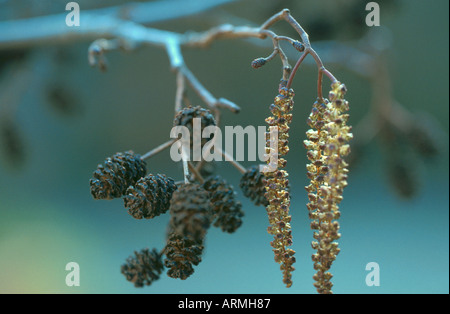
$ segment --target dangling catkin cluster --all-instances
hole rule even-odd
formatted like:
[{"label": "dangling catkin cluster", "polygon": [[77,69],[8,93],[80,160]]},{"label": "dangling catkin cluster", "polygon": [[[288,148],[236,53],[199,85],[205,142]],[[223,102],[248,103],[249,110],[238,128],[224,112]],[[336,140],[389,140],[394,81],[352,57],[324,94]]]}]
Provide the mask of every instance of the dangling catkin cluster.
[{"label": "dangling catkin cluster", "polygon": [[154,174],[150,174],[145,177],[139,179],[135,185],[128,187],[126,194],[124,197],[124,204],[130,215],[137,219],[150,219],[166,212],[169,208],[172,195],[177,188],[173,179],[169,178],[162,174],[152,175]]},{"label": "dangling catkin cluster", "polygon": [[274,239],[271,243],[275,256],[275,261],[281,264],[280,267],[283,273],[283,281],[289,288],[292,284],[291,273],[294,269],[293,264],[295,261],[295,251],[288,248],[292,243],[292,238],[290,222],[292,217],[289,215],[290,197],[288,190],[288,173],[284,170],[278,170],[286,166],[286,160],[281,157],[287,154],[289,150],[288,143],[288,137],[289,125],[292,120],[292,114],[288,113],[293,109],[293,104],[294,90],[285,88],[282,81],[279,89],[279,93],[275,98],[274,103],[269,107],[273,115],[265,120],[270,127],[278,127],[278,152],[274,151],[270,146],[270,135],[266,140],[266,154],[270,156],[268,163],[276,157],[278,169],[272,172],[266,172],[266,182],[265,180],[266,191],[265,195],[268,202],[266,209],[268,214],[270,226],[268,228],[268,233],[273,235]]},{"label": "dangling catkin cluster", "polygon": [[146,170],[146,163],[136,154],[132,151],[128,151],[124,153],[120,152],[111,157],[108,157],[103,164],[98,165],[97,169],[93,175],[94,178],[90,180],[90,188],[92,196],[96,199],[110,199],[122,197],[125,194],[128,187],[136,183],[141,177],[145,176]]},{"label": "dangling catkin cluster", "polygon": [[155,281],[159,279],[160,275],[164,268],[162,260],[162,256],[155,248],[151,251],[148,249],[144,249],[139,252],[135,251],[135,255],[131,256],[127,259],[126,264],[122,265],[121,271],[128,281],[132,282],[136,287],[142,287],[145,285],[151,285]]},{"label": "dangling catkin cluster", "polygon": [[212,224],[216,227],[220,227],[224,232],[233,233],[242,225],[242,218],[244,214],[242,210],[242,205],[236,198],[236,194],[232,186],[225,181],[221,176],[216,176],[210,178],[203,183],[203,187],[210,193],[210,199],[212,211]]},{"label": "dangling catkin cluster", "polygon": [[339,82],[334,82],[328,99],[318,99],[315,103],[308,119],[308,124],[312,129],[308,130],[306,134],[308,139],[304,141],[304,146],[308,150],[307,155],[310,162],[307,166],[307,175],[311,182],[306,188],[308,194],[309,202],[307,206],[311,221],[311,229],[315,230],[312,248],[317,251],[312,257],[316,273],[313,277],[315,281],[314,285],[319,293],[327,294],[332,292],[331,274],[329,270],[340,250],[336,241],[340,238],[338,218],[341,216],[338,205],[342,199],[343,190],[347,185],[348,164],[343,160],[350,152],[350,147],[348,143],[352,138],[351,127],[346,125],[349,115],[344,113],[349,110],[349,104],[344,98],[346,87]]}]

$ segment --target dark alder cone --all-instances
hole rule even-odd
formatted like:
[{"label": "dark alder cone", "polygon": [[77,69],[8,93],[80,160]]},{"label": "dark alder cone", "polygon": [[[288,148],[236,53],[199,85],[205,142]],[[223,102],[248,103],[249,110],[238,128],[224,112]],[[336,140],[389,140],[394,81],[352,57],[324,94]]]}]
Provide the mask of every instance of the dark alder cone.
[{"label": "dark alder cone", "polygon": [[135,185],[128,187],[124,200],[125,207],[130,215],[137,219],[150,219],[163,214],[168,211],[173,192],[177,189],[177,187],[173,179],[169,178],[162,174],[152,175],[154,174],[150,174],[145,177],[139,179]]},{"label": "dark alder cone", "polygon": [[199,106],[194,107],[190,106],[185,108],[178,112],[174,119],[174,126],[180,126],[193,127],[193,118],[201,118],[202,127],[213,125],[217,125],[214,117],[210,111]]},{"label": "dark alder cone", "polygon": [[220,227],[224,232],[233,233],[242,225],[242,218],[244,214],[241,209],[243,204],[236,200],[233,186],[229,185],[221,176],[216,176],[210,178],[204,182],[203,186],[210,194],[210,198],[212,210],[212,219],[214,227]]},{"label": "dark alder cone", "polygon": [[50,106],[54,110],[59,114],[67,116],[74,116],[79,115],[83,113],[83,108],[79,103],[73,91],[64,85],[56,84],[57,85],[52,85],[46,88],[46,97]]},{"label": "dark alder cone", "polygon": [[117,153],[113,156],[106,159],[104,163],[99,165],[93,176],[94,178],[90,180],[90,187],[92,196],[96,199],[111,199],[121,197],[125,194],[128,187],[135,184],[141,177],[145,176],[146,170],[146,163],[140,157],[140,156],[131,151],[128,151],[124,153]]},{"label": "dark alder cone", "polygon": [[424,119],[416,118],[407,132],[406,135],[412,146],[421,156],[427,159],[435,157],[439,154],[439,145],[437,139],[437,135],[436,128],[434,124],[427,121],[421,121]]},{"label": "dark alder cone", "polygon": [[148,249],[144,249],[139,252],[135,251],[135,255],[130,257],[126,260],[126,264],[121,266],[121,273],[125,276],[127,280],[131,282],[137,287],[142,287],[145,285],[151,285],[154,281],[158,280],[164,268],[162,259],[162,255],[155,249],[151,251]]},{"label": "dark alder cone", "polygon": [[164,262],[165,267],[168,268],[168,276],[172,278],[178,278],[184,280],[194,273],[193,265],[197,266],[201,261],[201,257],[203,250],[203,245],[200,244],[188,237],[172,232],[169,235],[165,250],[166,258]]},{"label": "dark alder cone", "polygon": [[406,156],[397,155],[393,154],[394,155],[389,156],[387,172],[390,182],[393,187],[395,192],[401,197],[408,199],[413,198],[417,193],[419,189],[419,183],[417,178],[416,169],[414,166],[414,162]]},{"label": "dark alder cone", "polygon": [[185,108],[178,112],[174,119],[173,126],[184,126],[188,128],[190,132],[191,136],[191,150],[194,142],[194,136],[200,141],[202,146],[206,144],[213,137],[207,138],[202,138],[201,134],[194,134],[193,130],[194,122],[193,118],[199,118],[201,123],[201,132],[205,127],[212,126],[216,126],[216,121],[213,115],[210,111],[199,106],[194,107],[190,106]]},{"label": "dark alder cone", "polygon": [[170,208],[171,219],[170,222],[170,227],[172,231],[183,236],[189,237],[198,243],[202,243],[210,224],[211,215],[211,211],[209,193],[202,187],[198,184],[192,183],[182,185],[173,193]]},{"label": "dark alder cone", "polygon": [[240,186],[245,196],[253,201],[256,205],[260,205],[267,206],[268,202],[265,196],[265,191],[264,174],[259,171],[259,166],[255,165],[247,169],[246,173],[242,177],[240,181]]},{"label": "dark alder cone", "polygon": [[20,133],[17,125],[11,120],[7,118],[0,120],[0,141],[1,149],[5,152],[5,156],[11,164],[13,166],[21,166],[25,160],[25,153],[23,140]]}]

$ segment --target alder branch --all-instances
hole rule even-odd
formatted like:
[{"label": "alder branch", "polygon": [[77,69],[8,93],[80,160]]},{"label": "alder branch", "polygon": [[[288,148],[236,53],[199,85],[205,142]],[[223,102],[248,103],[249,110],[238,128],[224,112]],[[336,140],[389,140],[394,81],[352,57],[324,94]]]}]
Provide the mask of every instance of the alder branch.
[{"label": "alder branch", "polygon": [[[287,81],[287,88],[291,86],[294,76],[300,65],[308,54],[312,55],[318,67],[318,97],[322,99],[322,78],[323,74],[327,75],[333,83],[337,80],[324,66],[320,58],[311,46],[308,35],[294,18],[290,15],[289,10],[285,9],[271,17],[259,27],[237,26],[226,24],[216,27],[205,32],[181,34],[169,32],[148,28],[133,22],[128,22],[115,34],[118,38],[113,41],[104,39],[96,40],[89,49],[89,59],[92,66],[98,64],[101,68],[106,64],[104,60],[104,52],[121,47],[133,49],[143,44],[160,46],[164,47],[168,55],[172,69],[177,75],[177,91],[175,99],[175,108],[179,109],[181,105],[181,100],[185,90],[186,81],[208,107],[213,110],[218,120],[220,116],[218,108],[226,108],[237,113],[241,109],[231,101],[221,98],[217,99],[205,88],[185,64],[182,52],[181,46],[196,47],[207,47],[214,41],[219,39],[252,38],[264,39],[268,37],[272,38],[273,51],[268,57],[255,59],[252,63],[254,69],[273,59],[278,54],[281,59],[283,73],[282,78]],[[277,22],[282,20],[288,22],[299,34],[301,41],[284,36],[279,36],[268,28]],[[281,40],[287,41],[302,54],[292,72],[287,58],[280,45]],[[190,164],[188,166],[184,157],[183,164],[185,179],[187,183],[188,167],[193,171],[196,177],[200,178],[198,174],[203,164],[201,162],[197,168]],[[246,170],[223,151],[226,160],[230,162],[242,173]],[[97,57],[100,62],[95,62]]]},{"label": "alder branch", "polygon": [[[318,68],[317,90],[319,98],[322,98],[322,78],[324,73],[333,83],[337,80],[324,66],[322,61],[317,53],[311,46],[308,35],[298,22],[291,16],[289,10],[285,9],[274,15],[260,26],[236,26],[229,24],[224,24],[203,32],[189,32],[184,34],[152,28],[144,26],[145,23],[158,20],[154,15],[144,20],[140,12],[152,8],[156,5],[166,5],[159,1],[157,2],[129,5],[104,9],[92,10],[83,12],[82,26],[77,28],[61,27],[55,27],[55,19],[65,20],[65,14],[36,18],[20,21],[0,22],[0,33],[4,30],[8,30],[0,40],[0,48],[9,47],[25,46],[48,41],[57,42],[63,42],[94,39],[88,50],[88,58],[91,66],[97,66],[102,70],[106,70],[107,64],[105,56],[107,52],[120,49],[133,50],[143,46],[155,46],[165,49],[169,59],[172,71],[176,72],[177,89],[175,99],[175,113],[181,109],[187,83],[209,108],[214,112],[216,119],[220,120],[220,109],[226,109],[236,113],[240,111],[240,107],[226,98],[217,98],[208,91],[190,70],[183,59],[182,47],[204,48],[210,46],[215,40],[232,39],[271,39],[273,50],[268,57],[255,59],[257,67],[271,61],[276,55],[280,56],[282,67],[282,79],[287,81],[287,88],[291,86],[298,68],[308,55],[312,56]],[[285,21],[296,30],[300,37],[300,40],[278,35],[269,28],[279,21]],[[290,65],[286,54],[280,46],[280,41],[285,41],[291,44],[298,52],[302,52],[293,70]],[[170,146],[170,141],[144,155],[144,158],[148,158]],[[185,15],[202,11],[198,5],[195,9],[183,10]],[[209,1],[203,2],[203,11],[214,5]],[[185,179],[188,174],[188,165],[184,161]],[[215,5],[222,4],[233,0],[215,1]],[[160,14],[167,18],[178,17],[175,13],[171,15]],[[173,4],[180,0],[168,1],[172,4],[172,8],[166,12],[173,12]],[[36,29],[30,30],[33,24],[41,24]],[[200,163],[195,170],[199,171],[204,163]],[[242,172],[243,168],[238,165],[237,169]]]},{"label": "alder branch", "polygon": [[[235,2],[237,0],[159,0],[161,1],[139,3],[135,2],[100,9],[82,10],[80,16],[80,27],[66,27],[65,22],[67,12],[52,15],[35,17],[19,20],[4,21],[0,22],[0,49],[11,48],[19,48],[30,47],[49,43],[53,44],[66,43],[72,43],[76,41],[90,41],[116,33],[114,31],[122,26],[123,21],[129,21],[140,24],[147,25],[152,23],[176,19],[203,12],[212,8],[229,3]],[[173,10],[181,6],[183,10]]]},{"label": "alder branch", "polygon": [[144,160],[148,159],[154,156],[168,148],[174,143],[178,140],[176,139],[172,139],[158,146],[140,157],[142,158],[140,159]]},{"label": "alder branch", "polygon": [[[205,1],[195,0],[187,3],[183,2],[183,10],[172,10],[181,0],[172,0],[147,3],[129,4],[102,9],[82,11],[82,23],[79,28],[61,27],[61,23],[65,20],[65,13],[22,20],[0,22],[0,49],[4,48],[21,47],[45,43],[51,41],[53,44],[96,39],[92,44],[89,50],[89,63],[105,71],[107,63],[104,54],[109,51],[119,49],[132,50],[144,44],[165,47],[169,54],[171,63],[173,69],[182,69],[187,75],[191,74],[187,67],[182,68],[184,61],[180,58],[181,54],[170,49],[179,50],[179,46],[194,47],[207,47],[214,41],[218,39],[254,38],[263,39],[271,36],[273,47],[273,53],[264,60],[269,62],[275,55],[279,54],[283,65],[283,79],[287,80],[292,72],[286,55],[279,45],[280,40],[289,41],[294,47],[300,42],[284,36],[279,36],[267,29],[277,22],[283,20],[287,21],[299,34],[308,54],[313,56],[319,69],[318,85],[321,85],[322,74],[326,74],[333,82],[334,78],[324,67],[318,55],[310,46],[308,35],[290,14],[287,9],[281,11],[270,18],[260,27],[224,25],[219,26],[202,33],[194,33],[180,34],[146,27],[141,24],[176,18],[203,11],[208,9],[235,0]],[[201,85],[191,76],[194,80],[189,83],[210,108],[218,107],[227,108],[234,112],[239,112],[239,107],[225,99],[217,99],[203,90]],[[351,53],[359,58],[349,58],[347,49],[345,58],[338,61],[368,59],[360,58],[362,54],[356,49]],[[321,91],[318,86],[318,93],[321,97]],[[350,67],[358,69],[363,67]]]},{"label": "alder branch", "polygon": [[[375,65],[378,54],[384,51],[389,50],[392,46],[392,35],[390,29],[384,28],[382,34],[380,34],[380,28],[376,31],[370,30],[365,36],[358,40],[343,43],[335,40],[323,40],[314,42],[315,51],[320,55],[323,62],[327,64],[333,64],[334,67],[342,67],[349,71],[353,72],[357,75],[366,79],[371,79],[375,74],[376,66]],[[222,12],[214,14],[212,11],[208,16],[212,21],[222,24],[227,23],[231,23],[237,25],[245,25],[254,26],[255,23],[247,19],[236,16],[228,12],[220,11]],[[246,38],[243,40],[254,46],[262,48],[267,48],[273,44],[257,38]],[[289,59],[298,58],[298,51],[294,49],[283,50],[285,54]],[[317,65],[314,59],[304,58],[303,64],[312,65]],[[288,40],[283,38],[283,36],[278,36],[279,40]],[[292,46],[295,43],[291,42]]]}]

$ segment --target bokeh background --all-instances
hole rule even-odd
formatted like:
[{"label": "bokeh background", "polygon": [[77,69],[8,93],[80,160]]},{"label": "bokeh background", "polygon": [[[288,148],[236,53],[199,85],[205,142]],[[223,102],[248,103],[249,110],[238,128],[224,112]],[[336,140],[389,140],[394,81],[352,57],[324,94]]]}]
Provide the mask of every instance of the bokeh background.
[{"label": "bokeh background", "polygon": [[[209,230],[202,262],[188,281],[175,280],[164,275],[150,287],[136,289],[120,274],[120,266],[133,251],[148,247],[163,248],[168,217],[164,215],[149,221],[137,221],[127,214],[120,199],[112,201],[94,201],[89,192],[89,180],[97,165],[114,153],[131,149],[142,154],[167,140],[172,123],[175,94],[175,76],[171,71],[165,51],[157,47],[146,47],[133,52],[113,52],[108,54],[109,68],[106,74],[88,66],[87,53],[90,40],[73,43],[55,44],[50,43],[0,50],[0,125],[13,124],[0,146],[0,293],[314,293],[310,242],[312,238],[306,206],[305,150],[301,144],[307,127],[304,122],[315,99],[316,69],[310,64],[303,65],[293,85],[296,92],[294,119],[291,130],[291,150],[287,158],[292,188],[292,228],[297,260],[291,289],[284,288],[278,265],[273,260],[265,208],[254,206],[238,188],[240,175],[230,164],[218,163],[216,170],[235,186],[245,212],[244,223],[235,234],[226,234],[215,228]],[[389,157],[392,148],[377,137],[358,151],[341,207],[341,252],[332,268],[335,293],[449,293],[449,265],[448,60],[448,1],[378,1],[381,8],[381,28],[371,30],[390,45],[385,53],[395,99],[409,111],[427,120],[437,151],[432,158],[415,158],[405,169],[410,175],[390,179]],[[188,66],[215,96],[228,98],[241,106],[241,114],[223,112],[222,125],[263,126],[280,77],[280,64],[278,58],[257,71],[249,67],[252,59],[270,54],[270,46],[260,46],[241,40],[216,41],[209,49],[187,49],[183,50]],[[332,40],[347,46],[361,48],[361,41],[370,29],[364,24],[366,1],[306,1],[237,1],[191,16],[155,23],[151,27],[181,32],[190,30],[201,31],[227,21],[237,25],[248,22],[259,24],[283,7],[290,7],[292,15],[309,31],[312,44]],[[331,63],[327,66],[349,89],[351,124],[356,125],[370,112],[373,98],[370,79],[357,73],[362,69],[353,69],[338,63]],[[0,24],[7,20],[64,12],[65,1],[4,1],[0,2]],[[181,166],[172,162],[167,152],[150,159],[147,166],[151,173],[164,173],[178,180],[182,178]],[[81,269],[81,287],[67,287],[65,265],[77,261]],[[381,272],[381,286],[367,287],[365,265],[370,262],[378,262]],[[407,198],[398,193],[398,184],[413,185],[414,193]],[[82,11],[99,7],[92,1],[79,1]],[[276,31],[295,36],[287,26],[281,26]],[[189,95],[193,102],[203,105],[190,90]],[[409,150],[401,150],[403,156],[414,157]],[[125,1],[108,1],[113,5]]]}]

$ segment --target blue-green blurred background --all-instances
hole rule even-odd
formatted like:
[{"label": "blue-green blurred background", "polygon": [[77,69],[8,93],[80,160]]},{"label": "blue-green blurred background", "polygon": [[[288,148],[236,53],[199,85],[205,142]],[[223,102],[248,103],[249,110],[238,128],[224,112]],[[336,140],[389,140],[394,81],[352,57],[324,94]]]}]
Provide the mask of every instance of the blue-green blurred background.
[{"label": "blue-green blurred background", "polygon": [[[266,231],[268,223],[265,208],[252,205],[236,188],[245,212],[244,223],[236,233],[227,235],[214,227],[208,232],[203,260],[191,277],[184,281],[172,279],[164,275],[150,287],[136,289],[120,274],[120,266],[133,251],[146,247],[163,248],[168,217],[164,215],[149,221],[137,221],[127,214],[121,200],[95,202],[89,192],[89,180],[97,165],[114,153],[131,149],[142,154],[167,140],[172,123],[175,94],[175,76],[170,70],[166,53],[158,47],[143,48],[131,53],[115,52],[108,54],[109,70],[105,73],[89,67],[86,56],[90,41],[56,46],[60,59],[54,56],[55,47],[50,44],[39,45],[30,52],[45,61],[33,63],[31,78],[15,99],[15,120],[24,143],[25,161],[21,167],[13,167],[3,152],[0,167],[0,293],[314,293],[310,242],[312,238],[306,206],[305,150],[301,144],[307,127],[304,122],[315,99],[316,69],[306,64],[297,75],[294,87],[296,94],[288,167],[292,189],[292,228],[297,260],[292,287],[287,289],[283,286],[279,265],[274,262],[270,245],[271,237]],[[395,8],[387,7],[389,1],[380,1],[382,26],[390,29],[393,43],[389,54],[389,68],[395,98],[411,112],[425,112],[435,118],[441,153],[430,162],[417,163],[412,170],[419,173],[420,188],[412,199],[398,197],[387,178],[385,164],[386,153],[381,141],[374,141],[352,171],[341,207],[341,252],[332,268],[335,293],[449,293],[449,250],[448,75],[448,0],[423,1],[395,1]],[[185,58],[189,67],[215,96],[228,98],[243,107],[239,115],[223,112],[222,125],[263,125],[280,79],[280,66],[278,58],[257,72],[248,65],[254,58],[270,54],[270,48],[263,48],[238,40],[216,41],[209,49],[184,49]],[[214,19],[225,11],[258,24],[286,5],[301,23],[317,12],[339,13],[329,9],[330,1],[238,1],[204,13],[172,21],[159,22],[150,26],[179,32],[205,30],[222,21]],[[371,92],[368,80],[339,65],[332,64],[328,67],[349,89],[351,124],[356,124],[370,109]],[[65,1],[39,1],[39,5],[23,0],[23,8],[11,1],[0,1],[0,18],[5,20],[64,11]],[[54,85],[60,85],[68,90],[77,109],[73,115],[59,114],[49,103],[43,91]],[[182,178],[181,166],[173,163],[166,152],[148,161],[149,172],[167,174],[178,180]],[[77,261],[81,269],[81,287],[67,287],[65,265]],[[381,286],[367,287],[365,265],[370,262],[378,262],[381,272]],[[229,164],[219,163],[217,169],[232,185],[239,186],[239,173]],[[0,84],[6,85],[12,73],[2,73]],[[96,7],[93,2],[79,1],[82,9]],[[340,34],[349,43],[357,39]],[[0,102],[0,108],[13,105]],[[331,27],[340,30],[340,23]],[[193,100],[200,103],[190,92]]]}]

